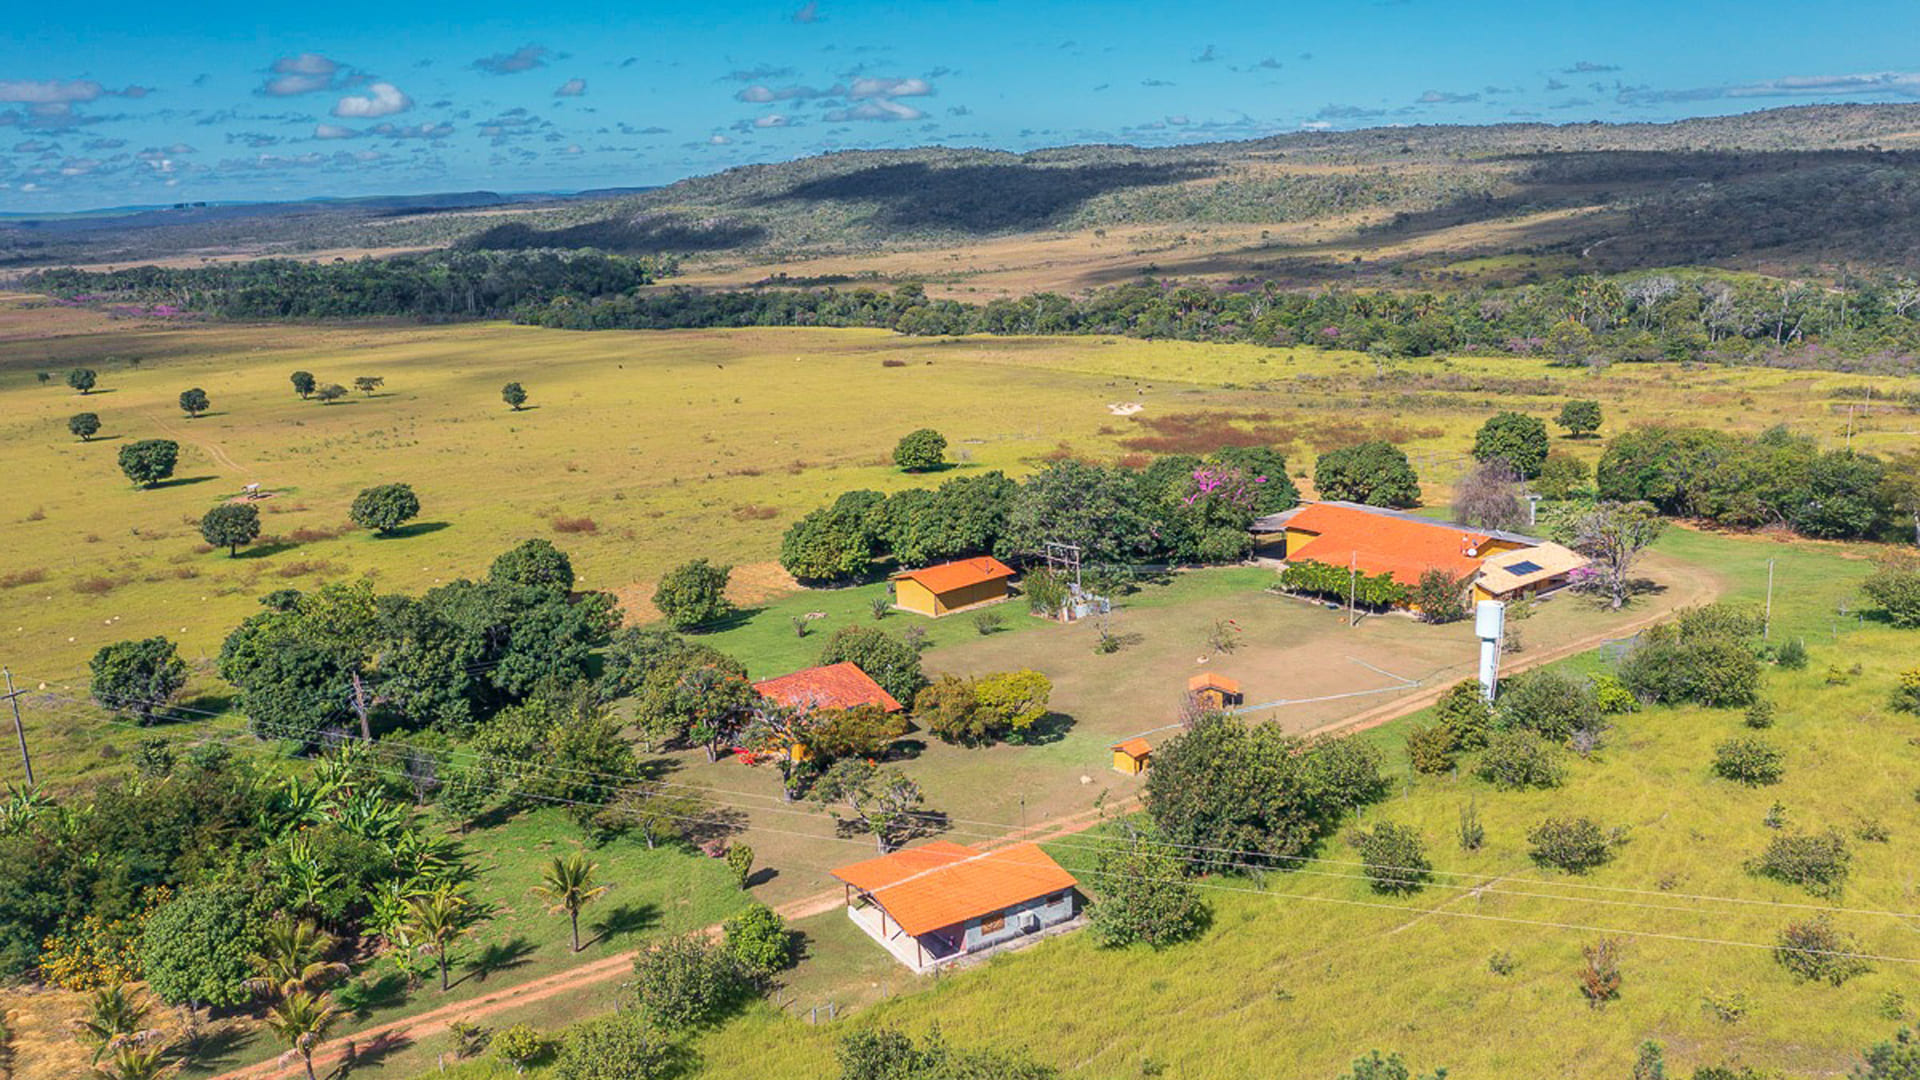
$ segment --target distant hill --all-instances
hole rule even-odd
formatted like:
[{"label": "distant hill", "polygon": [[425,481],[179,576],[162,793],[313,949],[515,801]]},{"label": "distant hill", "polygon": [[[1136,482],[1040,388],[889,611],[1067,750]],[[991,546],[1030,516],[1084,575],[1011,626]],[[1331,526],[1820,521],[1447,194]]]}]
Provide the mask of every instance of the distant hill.
[{"label": "distant hill", "polygon": [[[1838,105],[1788,108],[1663,124],[1423,126],[1287,134],[1255,140],[1157,148],[1089,144],[1026,153],[940,148],[832,153],[783,163],[742,167],[649,190],[605,192],[501,208],[490,193],[422,197],[470,204],[364,200],[176,216],[177,211],[144,212],[129,219],[90,218],[59,231],[0,222],[0,265],[125,258],[234,246],[273,251],[452,245],[469,249],[594,248],[755,265],[976,243],[993,238],[1150,226],[1260,228],[1322,223],[1341,238],[1337,260],[1419,275],[1443,275],[1467,257],[1522,252],[1605,271],[1653,265],[1711,264],[1768,269],[1831,264],[1905,266],[1920,249],[1920,105]],[[1297,282],[1328,274],[1337,254],[1326,246],[1276,241],[1215,261],[1215,269]],[[1160,261],[1158,270],[1178,274],[1178,262]]]}]

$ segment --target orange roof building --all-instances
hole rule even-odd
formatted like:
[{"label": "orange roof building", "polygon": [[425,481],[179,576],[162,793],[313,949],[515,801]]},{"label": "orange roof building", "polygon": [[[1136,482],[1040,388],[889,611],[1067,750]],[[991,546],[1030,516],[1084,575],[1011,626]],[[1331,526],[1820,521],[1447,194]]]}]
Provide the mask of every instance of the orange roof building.
[{"label": "orange roof building", "polygon": [[1010,594],[1010,584],[1015,572],[997,559],[982,556],[892,574],[896,608],[934,617],[1005,600]]},{"label": "orange roof building", "polygon": [[832,870],[845,886],[850,918],[898,959],[917,972],[968,955],[1003,947],[1072,920],[1079,910],[1077,881],[1035,844],[1027,843],[986,851],[940,840]]},{"label": "orange roof building", "polygon": [[1236,679],[1213,672],[1203,672],[1190,678],[1188,682],[1188,695],[1210,709],[1223,709],[1242,703],[1243,697],[1240,683]]},{"label": "orange roof building", "polygon": [[1486,559],[1497,553],[1538,546],[1539,539],[1509,532],[1466,527],[1391,510],[1351,503],[1330,501],[1313,503],[1256,521],[1256,532],[1284,534],[1284,559],[1289,562],[1309,561],[1337,567],[1351,566],[1367,575],[1387,574],[1402,585],[1415,586],[1424,571],[1438,568],[1458,578],[1471,578]]},{"label": "orange roof building", "polygon": [[875,705],[887,712],[898,712],[904,707],[858,666],[849,661],[811,668],[754,683],[754,689],[767,698],[789,708],[815,710],[825,709],[844,710],[863,705]]},{"label": "orange roof building", "polygon": [[1152,747],[1144,738],[1134,737],[1113,745],[1110,749],[1113,753],[1113,766],[1116,771],[1129,775],[1141,775],[1149,765]]}]

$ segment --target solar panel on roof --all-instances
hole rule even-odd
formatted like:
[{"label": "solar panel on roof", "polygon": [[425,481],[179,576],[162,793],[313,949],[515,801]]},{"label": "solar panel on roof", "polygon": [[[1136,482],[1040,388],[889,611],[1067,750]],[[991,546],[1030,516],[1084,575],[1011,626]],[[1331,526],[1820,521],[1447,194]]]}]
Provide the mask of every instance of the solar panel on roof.
[{"label": "solar panel on roof", "polygon": [[1543,568],[1538,564],[1529,560],[1522,560],[1507,567],[1508,571],[1515,575],[1522,575],[1540,572]]}]

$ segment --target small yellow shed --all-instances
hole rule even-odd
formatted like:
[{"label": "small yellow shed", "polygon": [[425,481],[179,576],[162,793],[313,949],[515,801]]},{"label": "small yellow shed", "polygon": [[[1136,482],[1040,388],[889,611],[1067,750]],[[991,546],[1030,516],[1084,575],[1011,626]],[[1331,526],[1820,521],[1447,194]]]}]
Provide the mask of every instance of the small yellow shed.
[{"label": "small yellow shed", "polygon": [[1116,771],[1129,775],[1140,775],[1148,768],[1151,751],[1151,745],[1143,738],[1135,737],[1112,746],[1113,756],[1113,767]]},{"label": "small yellow shed", "polygon": [[1239,705],[1243,699],[1241,686],[1237,680],[1212,672],[1203,672],[1190,678],[1188,688],[1190,696],[1206,708],[1220,710]]},{"label": "small yellow shed", "polygon": [[895,592],[894,606],[904,610],[934,617],[1005,600],[1009,595],[1013,570],[993,557],[978,557],[897,573],[892,576]]}]

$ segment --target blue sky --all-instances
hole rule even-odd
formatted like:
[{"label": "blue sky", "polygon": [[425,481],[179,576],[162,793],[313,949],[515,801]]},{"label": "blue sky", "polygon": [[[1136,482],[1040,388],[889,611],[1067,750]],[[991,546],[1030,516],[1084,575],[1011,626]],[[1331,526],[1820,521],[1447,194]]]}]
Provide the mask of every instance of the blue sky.
[{"label": "blue sky", "polygon": [[1103,4],[1041,0],[904,4],[838,0],[730,3],[383,3],[162,5],[105,0],[71,13],[36,4],[16,11],[0,44],[0,210],[32,211],[193,200],[270,199],[465,190],[530,191],[640,185],[827,150],[936,144],[1022,149],[1087,141],[1165,144],[1383,124],[1669,119],[1823,101],[1920,101],[1920,4],[1877,0],[1574,4],[1532,0]]}]

